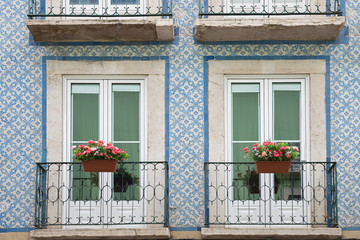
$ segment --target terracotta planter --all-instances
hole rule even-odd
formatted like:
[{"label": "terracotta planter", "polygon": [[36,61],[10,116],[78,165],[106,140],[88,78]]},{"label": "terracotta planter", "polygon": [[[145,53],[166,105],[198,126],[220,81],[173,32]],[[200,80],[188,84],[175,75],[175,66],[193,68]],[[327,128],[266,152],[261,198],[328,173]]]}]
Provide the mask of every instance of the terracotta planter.
[{"label": "terracotta planter", "polygon": [[85,172],[115,172],[117,168],[117,165],[118,161],[116,160],[112,160],[93,159],[86,161],[82,161],[83,167]]},{"label": "terracotta planter", "polygon": [[288,173],[290,168],[291,162],[292,161],[255,161],[256,167],[258,173]]}]

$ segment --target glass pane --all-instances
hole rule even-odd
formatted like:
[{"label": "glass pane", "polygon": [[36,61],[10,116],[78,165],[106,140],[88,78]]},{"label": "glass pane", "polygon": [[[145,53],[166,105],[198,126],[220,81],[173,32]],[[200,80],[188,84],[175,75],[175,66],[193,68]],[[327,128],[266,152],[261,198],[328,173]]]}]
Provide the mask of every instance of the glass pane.
[{"label": "glass pane", "polygon": [[111,0],[111,4],[114,5],[138,5],[140,4],[140,0]]},{"label": "glass pane", "polygon": [[230,0],[230,3],[233,4],[238,4],[242,5],[247,4],[259,4],[260,2],[260,0]]},{"label": "glass pane", "polygon": [[[253,162],[243,150],[243,148],[247,147],[251,148],[254,143],[233,143],[233,162],[238,163],[233,165],[233,182],[232,184],[234,200],[258,200],[260,195],[259,180],[259,176],[256,172],[255,164],[251,163]],[[252,162],[248,164],[243,164],[245,163],[243,162]]]},{"label": "glass pane", "polygon": [[233,141],[257,141],[259,137],[259,93],[255,92],[248,93],[244,92],[239,93],[233,93],[233,98],[232,109],[233,117],[232,121],[233,127]]},{"label": "glass pane", "polygon": [[[99,132],[99,84],[72,84],[72,110],[71,114],[72,118],[72,124],[71,128],[72,132],[72,145],[86,144],[89,139],[98,140]],[[81,200],[86,201],[99,199],[99,185],[98,181],[99,175],[98,173],[93,173],[83,172],[81,164],[74,164],[72,170],[72,200]],[[75,144],[74,141],[78,141]]]},{"label": "glass pane", "polygon": [[[300,91],[295,90],[301,84],[284,84],[283,85],[288,86],[289,91],[278,85],[282,85],[282,84],[273,84],[273,100],[274,108],[273,112],[274,128],[274,140],[286,141],[293,140],[299,140],[300,130]],[[289,86],[293,85],[293,87]]]},{"label": "glass pane", "polygon": [[129,159],[124,161],[125,164],[119,164],[117,172],[114,175],[113,181],[114,185],[114,200],[118,201],[123,200],[139,200],[140,196],[139,191],[141,191],[140,184],[140,168],[139,164],[135,163],[126,163],[127,162],[139,162],[139,144],[135,143],[122,143],[120,144],[113,144],[116,146],[126,151],[129,155]]},{"label": "glass pane", "polygon": [[82,168],[82,164],[74,164],[72,170],[72,200],[75,201],[81,200],[82,201],[99,200],[99,173],[94,173],[84,172]]},{"label": "glass pane", "polygon": [[88,94],[72,93],[72,127],[73,141],[85,141],[92,140],[96,141],[99,137],[99,94]]},{"label": "glass pane", "polygon": [[99,4],[99,0],[70,0],[70,5],[97,5]]},{"label": "glass pane", "polygon": [[289,173],[285,174],[280,174],[278,173],[274,174],[274,179],[275,183],[274,190],[275,196],[275,200],[302,200],[302,192],[301,175],[300,171],[290,171]]},{"label": "glass pane", "polygon": [[113,92],[113,107],[114,121],[113,121],[114,141],[139,141],[139,104],[140,92],[119,92],[115,91],[117,92]]},{"label": "glass pane", "polygon": [[[87,201],[92,200],[99,200],[99,173],[94,173],[84,172],[83,169],[81,162],[78,161],[73,158],[73,162],[78,164],[73,164],[72,167],[72,200],[76,201],[79,200]],[[83,142],[81,143],[77,143],[77,145],[83,144],[87,144],[87,142]],[[74,143],[71,145],[75,145]]]},{"label": "glass pane", "polygon": [[299,148],[300,152],[298,157],[292,161],[290,170],[288,174],[274,174],[274,181],[275,185],[274,188],[275,200],[302,200],[302,179],[305,165],[300,164],[300,157],[301,151],[299,142],[289,142],[290,146],[295,146]]}]

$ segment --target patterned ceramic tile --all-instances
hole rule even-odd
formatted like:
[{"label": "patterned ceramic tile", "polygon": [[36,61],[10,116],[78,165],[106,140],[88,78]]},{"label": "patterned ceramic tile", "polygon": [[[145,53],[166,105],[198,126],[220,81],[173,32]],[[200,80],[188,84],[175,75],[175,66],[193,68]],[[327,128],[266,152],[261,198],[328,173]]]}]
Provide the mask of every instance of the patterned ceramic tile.
[{"label": "patterned ceramic tile", "polygon": [[205,124],[204,79],[204,56],[239,56],[243,57],[282,56],[292,57],[301,56],[316,56],[329,55],[331,59],[330,66],[330,88],[331,159],[338,162],[339,218],[341,226],[359,226],[360,205],[358,200],[360,196],[359,181],[360,134],[358,130],[360,126],[360,31],[360,3],[356,0],[346,1],[347,25],[349,33],[349,42],[344,44],[308,44],[300,43],[285,44],[277,43],[269,44],[221,43],[201,44],[196,42],[193,35],[198,9],[198,0],[183,0],[173,1],[175,25],[180,31],[174,42],[169,43],[97,45],[85,44],[74,45],[56,44],[37,45],[29,42],[28,31],[25,24],[26,18],[27,0],[1,0],[0,5],[0,165],[0,228],[21,228],[32,227],[34,220],[34,196],[35,162],[41,160],[42,136],[42,60],[42,56],[64,56],[129,57],[170,56],[169,103],[169,126],[170,200],[170,227],[195,227],[204,225],[204,185],[203,166],[205,151],[204,145],[206,141],[204,131]]}]

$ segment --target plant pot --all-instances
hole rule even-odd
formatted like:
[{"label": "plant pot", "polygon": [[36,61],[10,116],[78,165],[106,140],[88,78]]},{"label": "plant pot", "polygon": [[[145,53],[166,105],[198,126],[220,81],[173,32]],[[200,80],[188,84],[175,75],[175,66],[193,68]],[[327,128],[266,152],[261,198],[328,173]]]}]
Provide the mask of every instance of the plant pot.
[{"label": "plant pot", "polygon": [[126,192],[128,188],[128,186],[133,184],[133,179],[131,178],[124,178],[122,175],[118,176],[115,175],[114,180],[114,192]]},{"label": "plant pot", "polygon": [[292,161],[255,161],[256,167],[258,173],[288,173],[290,168],[291,162]]},{"label": "plant pot", "polygon": [[117,165],[118,161],[116,160],[110,159],[106,160],[100,159],[91,159],[87,161],[82,161],[83,167],[85,172],[115,172],[117,168]]}]

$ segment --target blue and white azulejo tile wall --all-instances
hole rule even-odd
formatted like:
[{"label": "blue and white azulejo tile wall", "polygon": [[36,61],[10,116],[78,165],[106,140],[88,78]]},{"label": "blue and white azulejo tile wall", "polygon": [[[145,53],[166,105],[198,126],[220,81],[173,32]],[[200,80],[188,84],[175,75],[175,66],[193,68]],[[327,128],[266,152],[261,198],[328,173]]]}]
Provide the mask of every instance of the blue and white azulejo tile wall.
[{"label": "blue and white azulejo tile wall", "polygon": [[35,164],[46,152],[44,138],[46,127],[43,120],[46,113],[44,106],[43,89],[44,59],[50,58],[72,57],[80,59],[84,57],[100,59],[104,57],[169,57],[169,82],[168,114],[166,118],[168,126],[168,159],[170,166],[170,226],[174,229],[195,229],[204,225],[204,187],[203,164],[207,157],[207,88],[204,76],[205,57],[234,57],[264,59],[321,58],[328,59],[328,93],[330,94],[328,103],[328,155],[334,161],[338,161],[339,222],[342,227],[360,227],[360,160],[360,19],[360,0],[346,0],[346,27],[337,42],[253,42],[197,43],[194,37],[195,20],[198,16],[198,0],[181,0],[173,1],[174,22],[176,27],[176,38],[174,42],[158,42],[126,44],[117,43],[37,44],[31,41],[26,25],[27,0],[0,0],[0,169],[0,229],[27,229],[33,227],[34,215]]}]

